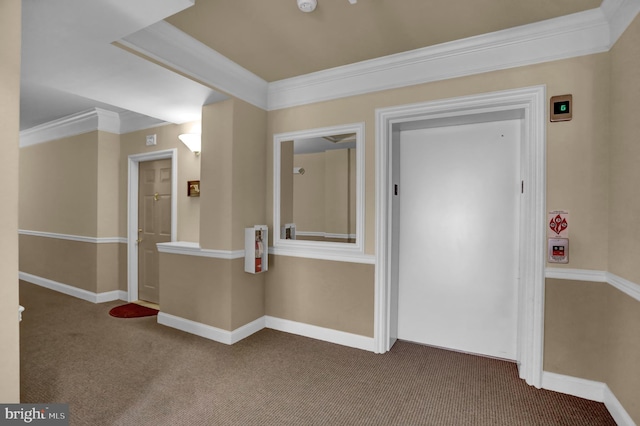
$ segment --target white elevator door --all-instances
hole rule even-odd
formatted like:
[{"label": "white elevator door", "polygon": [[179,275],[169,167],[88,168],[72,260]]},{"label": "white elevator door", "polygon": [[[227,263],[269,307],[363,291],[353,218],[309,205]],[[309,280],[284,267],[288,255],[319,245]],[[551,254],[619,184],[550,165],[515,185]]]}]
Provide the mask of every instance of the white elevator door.
[{"label": "white elevator door", "polygon": [[466,125],[403,131],[400,138],[400,173],[398,338],[406,340],[471,353],[516,360],[517,335],[517,292],[518,288],[520,169],[520,119]]}]

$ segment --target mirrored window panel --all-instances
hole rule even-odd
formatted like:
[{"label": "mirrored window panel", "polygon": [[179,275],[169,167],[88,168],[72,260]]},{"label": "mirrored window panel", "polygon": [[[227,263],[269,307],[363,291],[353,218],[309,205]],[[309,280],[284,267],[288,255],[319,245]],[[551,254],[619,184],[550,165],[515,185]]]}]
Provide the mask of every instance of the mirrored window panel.
[{"label": "mirrored window panel", "polygon": [[279,243],[293,247],[297,244],[312,247],[316,244],[325,245],[330,244],[360,246],[362,214],[363,125],[359,124],[285,134],[281,134],[274,137],[276,161],[277,187],[280,191],[274,191],[274,217],[280,228],[278,238],[274,238],[274,247]]}]

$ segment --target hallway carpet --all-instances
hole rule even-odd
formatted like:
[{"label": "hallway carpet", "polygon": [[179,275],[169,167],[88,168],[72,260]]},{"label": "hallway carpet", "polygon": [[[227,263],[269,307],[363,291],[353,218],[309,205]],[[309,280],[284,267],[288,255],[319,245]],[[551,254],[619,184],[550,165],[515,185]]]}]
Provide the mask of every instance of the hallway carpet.
[{"label": "hallway carpet", "polygon": [[157,324],[156,317],[135,318],[124,321],[109,316],[108,311],[122,302],[93,304],[23,282],[20,286],[20,303],[26,308],[21,325],[21,383],[22,403],[70,403],[71,425],[479,425],[615,425],[603,404],[531,387],[517,377],[516,366],[512,363],[400,342],[387,354],[380,355],[267,329],[261,331],[232,346],[217,343]]}]

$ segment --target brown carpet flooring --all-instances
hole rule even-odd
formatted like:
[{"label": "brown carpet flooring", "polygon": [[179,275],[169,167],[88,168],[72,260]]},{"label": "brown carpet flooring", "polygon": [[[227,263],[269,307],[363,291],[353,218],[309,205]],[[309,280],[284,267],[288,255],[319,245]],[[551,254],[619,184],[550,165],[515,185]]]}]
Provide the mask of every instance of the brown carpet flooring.
[{"label": "brown carpet flooring", "polygon": [[20,302],[26,308],[21,325],[21,364],[22,403],[70,403],[71,425],[465,425],[615,425],[603,404],[531,387],[517,377],[516,366],[511,363],[401,342],[397,343],[389,353],[381,355],[266,329],[230,347],[159,325],[154,317],[127,319],[112,318],[107,312],[121,301],[96,305],[23,282],[20,287]]}]

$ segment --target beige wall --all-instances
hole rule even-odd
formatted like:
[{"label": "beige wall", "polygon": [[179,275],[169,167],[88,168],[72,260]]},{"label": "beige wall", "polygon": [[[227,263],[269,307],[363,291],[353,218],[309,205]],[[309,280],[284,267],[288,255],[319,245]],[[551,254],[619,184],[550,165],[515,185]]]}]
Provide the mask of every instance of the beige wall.
[{"label": "beige wall", "polygon": [[567,280],[547,279],[545,291],[545,311],[544,370],[561,374],[602,382],[606,382],[609,357],[607,344],[610,328],[608,317],[609,304],[603,303],[608,297],[611,287],[608,283],[579,282]]},{"label": "beige wall", "polygon": [[640,17],[637,17],[610,52],[611,62],[611,135],[609,143],[610,151],[610,184],[609,188],[610,206],[607,222],[610,228],[609,243],[609,270],[614,273],[636,283],[640,283],[640,269],[637,264],[640,257],[640,198],[638,194],[638,184],[640,180],[640,120],[638,116],[638,101],[640,97],[640,76],[638,72],[640,68]]},{"label": "beige wall", "polygon": [[237,329],[265,315],[265,274],[252,274],[244,272],[244,258],[231,261],[231,330]]},{"label": "beige wall", "polygon": [[[265,142],[266,112],[236,99],[232,99],[203,107],[202,122],[202,154],[200,232],[199,242],[202,248],[228,251],[244,249],[244,231],[246,227],[265,223]],[[244,258],[231,260],[166,254],[160,254],[160,305],[163,312],[202,323],[225,330],[232,331],[264,315],[264,274],[257,275],[244,273]]]},{"label": "beige wall", "polygon": [[98,238],[98,147],[99,131],[93,131],[88,133],[26,147],[20,149],[20,176],[19,180],[20,198],[20,229]]},{"label": "beige wall", "polygon": [[[118,189],[120,140],[118,135],[100,130],[26,147],[20,150],[19,206],[20,212],[20,229],[95,238],[104,237],[117,237],[118,231],[119,187]],[[118,290],[120,277],[119,243],[100,244],[53,238],[22,235],[20,239],[20,271],[96,293]]]},{"label": "beige wall", "polygon": [[160,304],[162,312],[225,330],[231,331],[264,316],[264,287],[262,275],[247,274],[243,271],[244,259],[230,260],[160,253]]},{"label": "beige wall", "polygon": [[[640,121],[638,117],[637,101],[640,97],[640,78],[638,72],[640,68],[640,16],[636,18],[610,52],[611,64],[611,117],[610,158],[609,214],[608,220],[609,228],[609,271],[640,285],[640,269],[637,262],[640,257],[640,199],[637,195],[640,179]],[[608,320],[611,326],[608,344],[610,352],[607,382],[613,392],[638,425],[640,422],[640,367],[637,361],[640,357],[640,302],[615,290],[610,296],[608,310]]]},{"label": "beige wall", "polygon": [[97,227],[96,235],[99,237],[113,237],[118,236],[119,228],[119,189],[118,187],[120,167],[119,163],[120,159],[120,136],[115,134],[98,131],[97,150]]},{"label": "beige wall", "polygon": [[[27,235],[20,235],[19,268],[23,272],[95,293],[101,293],[120,289],[120,283],[121,277],[119,252],[123,244],[115,243],[100,243],[73,241],[64,239]],[[124,284],[123,290],[126,290],[126,274]]]},{"label": "beige wall", "polygon": [[266,315],[369,337],[373,337],[374,293],[374,265],[301,258],[284,256],[269,256],[269,271],[266,276],[267,288],[265,298],[265,309]]},{"label": "beige wall", "polygon": [[237,250],[244,249],[244,228],[265,223],[265,159],[266,151],[265,142],[266,112],[238,99],[230,99],[203,107],[203,118],[202,191],[201,226],[200,241],[203,248],[223,250]]},{"label": "beige wall", "polygon": [[231,331],[231,280],[219,278],[230,276],[231,261],[226,260],[192,256],[188,256],[160,253],[160,285],[159,302],[162,312],[225,330]]},{"label": "beige wall", "polygon": [[98,244],[87,242],[72,241],[63,239],[26,235],[20,235],[20,271],[92,292],[96,292],[97,286],[97,264],[96,260]]},{"label": "beige wall", "polygon": [[349,210],[350,202],[349,198],[350,194],[350,173],[349,171],[351,150],[344,150],[330,150],[325,153],[325,209],[325,223],[324,232],[339,234],[349,234],[350,215]]},{"label": "beige wall", "polygon": [[[294,166],[296,168],[293,147],[293,141],[285,141],[281,143],[280,151],[281,157],[280,182],[280,225],[290,223],[294,223],[295,219],[295,182],[293,173],[291,171]],[[274,228],[274,233],[279,230]]]},{"label": "beige wall", "polygon": [[[294,155],[293,164],[297,167],[302,167],[306,170],[304,175],[296,175],[288,174],[293,176],[293,221],[296,225],[296,231],[319,232],[325,232],[325,158],[324,153],[311,153],[309,154],[300,154]],[[286,169],[283,173],[287,173]]]},{"label": "beige wall", "polygon": [[200,244],[202,248],[225,250],[231,250],[232,244],[232,229],[231,225],[232,205],[232,195],[230,189],[232,185],[233,130],[233,114],[234,100],[227,100],[222,102],[204,106],[202,112],[202,152],[201,193]]},{"label": "beige wall", "polygon": [[616,397],[634,420],[636,424],[640,424],[640,368],[638,364],[640,357],[640,302],[613,288],[608,288],[609,294],[607,315],[610,326],[608,339],[606,343],[609,349],[609,361],[607,365],[607,378],[606,382]]},{"label": "beige wall", "polygon": [[0,375],[0,403],[18,403],[20,394],[19,375],[19,330],[17,310],[18,306],[18,282],[17,278],[18,266],[18,188],[16,184],[18,177],[19,112],[20,78],[21,1],[1,1],[0,6],[0,118],[0,132],[3,136],[1,143],[3,165],[0,169],[0,178],[3,183],[0,187],[0,229],[0,307]]},{"label": "beige wall", "polygon": [[266,130],[267,113],[266,112],[243,101],[235,100],[233,122],[233,175],[232,192],[233,202],[232,227],[233,231],[232,250],[244,249],[244,228],[259,224],[266,224],[265,217],[266,193]]},{"label": "beige wall", "polygon": [[545,309],[545,347],[544,370],[547,371],[606,383],[636,423],[640,420],[640,371],[637,361],[640,357],[640,310],[638,301],[606,283],[584,282],[565,280],[547,279]]},{"label": "beige wall", "polygon": [[[355,172],[355,150],[342,149],[306,154],[295,154],[293,162],[295,166],[305,168],[305,174],[293,175],[293,222],[297,225],[296,231],[319,232],[338,234],[348,234],[355,233]],[[291,173],[288,167],[285,172]]]}]

